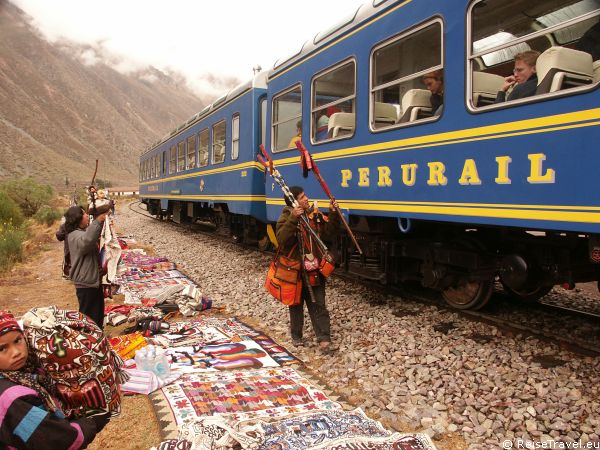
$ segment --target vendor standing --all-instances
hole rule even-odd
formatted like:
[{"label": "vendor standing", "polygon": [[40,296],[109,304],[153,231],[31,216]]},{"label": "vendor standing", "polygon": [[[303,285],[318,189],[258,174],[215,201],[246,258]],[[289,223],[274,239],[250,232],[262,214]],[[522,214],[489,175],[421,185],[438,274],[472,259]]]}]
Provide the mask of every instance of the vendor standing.
[{"label": "vendor standing", "polygon": [[71,260],[70,278],[74,282],[79,305],[79,312],[86,315],[91,319],[102,329],[103,327],[105,302],[101,282],[99,251],[99,240],[107,213],[97,215],[91,223],[88,214],[79,206],[71,206],[65,214],[65,229],[67,233],[67,239]]},{"label": "vendor standing", "polygon": [[[300,216],[305,215],[311,226],[319,236],[332,239],[339,228],[339,218],[338,214],[329,214],[329,220],[320,219],[317,214],[309,215],[310,209],[309,200],[301,186],[291,186],[290,191],[297,202],[297,207],[292,205],[289,198],[283,197],[287,205],[278,220],[276,228],[276,236],[281,248],[281,254],[290,254],[293,259],[301,260],[304,253],[314,255],[319,259],[324,257],[317,245],[299,222]],[[325,278],[319,271],[315,271],[307,277],[311,280],[310,287],[303,283],[300,304],[289,307],[291,337],[294,345],[303,345],[304,306],[305,302],[320,349],[326,354],[332,351],[331,343],[330,316],[325,301]],[[332,201],[329,206],[331,213],[336,212],[337,204]],[[312,289],[312,298],[311,297],[309,289]],[[301,270],[305,270],[304,265]]]}]

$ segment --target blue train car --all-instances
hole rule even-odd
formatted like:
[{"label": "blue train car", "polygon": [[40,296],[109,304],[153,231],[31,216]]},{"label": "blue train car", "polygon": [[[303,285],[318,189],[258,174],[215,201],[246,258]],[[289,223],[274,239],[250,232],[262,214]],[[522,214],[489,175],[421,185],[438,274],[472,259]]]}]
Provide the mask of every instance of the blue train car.
[{"label": "blue train car", "polygon": [[264,140],[266,96],[266,73],[256,75],[251,81],[235,88],[202,110],[161,140],[150,147],[140,158],[140,196],[150,212],[163,217],[169,217],[178,222],[204,221],[213,223],[219,231],[249,241],[264,239],[265,235],[264,224],[266,220],[264,185],[264,169],[255,159],[256,149]]},{"label": "blue train car", "polygon": [[[412,279],[442,291],[447,302],[458,308],[479,308],[489,300],[495,280],[500,279],[509,293],[523,300],[537,300],[555,285],[599,280],[600,244],[600,201],[598,190],[600,123],[599,61],[586,30],[599,27],[600,0],[512,0],[413,1],[372,0],[335,26],[311,38],[292,56],[276,63],[268,78],[267,145],[288,185],[302,184],[309,196],[328,204],[314,178],[303,179],[297,150],[291,144],[297,121],[301,121],[302,139],[348,217],[365,253],[359,257],[344,239],[338,249],[342,268],[358,276],[397,284]],[[266,219],[275,222],[284,203],[280,192],[266,181]],[[534,89],[524,97],[510,93],[526,61]]]}]

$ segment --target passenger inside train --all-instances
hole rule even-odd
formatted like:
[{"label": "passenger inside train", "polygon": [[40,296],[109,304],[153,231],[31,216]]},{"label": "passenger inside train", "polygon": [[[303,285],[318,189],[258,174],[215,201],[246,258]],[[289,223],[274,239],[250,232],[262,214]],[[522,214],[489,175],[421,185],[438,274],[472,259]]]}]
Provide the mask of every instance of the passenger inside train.
[{"label": "passenger inside train", "polygon": [[538,82],[536,71],[536,62],[540,54],[539,52],[533,50],[530,50],[520,53],[515,56],[513,74],[505,78],[502,88],[497,94],[495,103],[500,103],[506,101],[510,101],[535,95]]}]

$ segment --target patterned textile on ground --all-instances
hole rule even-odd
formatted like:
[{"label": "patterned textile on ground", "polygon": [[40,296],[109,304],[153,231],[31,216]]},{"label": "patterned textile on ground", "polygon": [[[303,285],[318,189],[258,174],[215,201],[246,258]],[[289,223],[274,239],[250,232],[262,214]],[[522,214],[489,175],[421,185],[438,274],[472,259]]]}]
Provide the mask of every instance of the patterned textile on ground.
[{"label": "patterned textile on ground", "polygon": [[136,369],[124,368],[125,372],[129,375],[129,380],[121,385],[121,391],[125,394],[142,394],[147,395],[178,379],[182,375],[179,373],[171,373],[167,378],[163,379],[159,377],[151,371],[140,370]]},{"label": "patterned textile on ground", "polygon": [[198,350],[203,346],[213,343],[232,343],[244,341],[255,341],[277,364],[282,365],[290,364],[299,361],[282,346],[273,341],[270,337],[235,318],[209,317],[200,317],[188,322],[177,322],[171,323],[170,333],[151,337],[151,343],[165,347],[174,347],[193,346]]},{"label": "patterned textile on ground", "polygon": [[163,312],[159,309],[151,307],[147,307],[131,305],[108,305],[105,309],[106,321],[107,325],[116,326],[126,322],[136,322],[145,319],[159,319],[163,317]]},{"label": "patterned textile on ground", "polygon": [[149,450],[192,450],[192,443],[186,440],[172,439],[163,440],[157,447],[153,447]]},{"label": "patterned textile on ground", "polygon": [[47,374],[52,392],[61,402],[63,411],[68,418],[75,418],[108,412],[117,416],[120,412],[121,399],[119,385],[127,380],[127,375],[122,371],[123,361],[111,348],[107,339],[95,323],[79,312],[59,310],[54,306],[32,309],[23,316],[24,332],[30,347],[42,368]]},{"label": "patterned textile on ground", "polygon": [[143,335],[139,332],[135,332],[133,333],[109,338],[110,344],[113,350],[119,354],[119,356],[125,360],[133,358],[136,351],[148,345]]},{"label": "patterned textile on ground", "polygon": [[[237,448],[262,450],[277,449],[303,449],[310,450],[338,448],[356,449],[361,448],[390,448],[412,450],[431,450],[436,449],[426,435],[393,433],[387,430],[378,422],[367,417],[360,408],[353,411],[334,410],[324,411],[311,411],[290,416],[280,419],[237,421],[218,415],[181,425],[178,439],[191,442],[191,450],[216,450]],[[394,448],[390,446],[399,443],[403,444]]]},{"label": "patterned textile on ground", "polygon": [[165,351],[169,356],[171,360],[171,370],[181,373],[187,373],[199,371],[222,370],[238,370],[246,368],[278,367],[279,366],[256,342],[249,340],[233,343],[226,343],[193,347],[181,347],[169,348]]},{"label": "patterned textile on ground", "polygon": [[164,387],[154,395],[161,393],[167,405],[163,405],[160,412],[171,411],[169,420],[180,426],[185,423],[216,414],[225,416],[235,421],[272,417],[282,417],[292,414],[314,410],[342,409],[340,405],[327,397],[324,392],[310,384],[311,383],[291,368],[273,368],[256,370],[225,372],[206,372],[186,374],[173,383]]}]

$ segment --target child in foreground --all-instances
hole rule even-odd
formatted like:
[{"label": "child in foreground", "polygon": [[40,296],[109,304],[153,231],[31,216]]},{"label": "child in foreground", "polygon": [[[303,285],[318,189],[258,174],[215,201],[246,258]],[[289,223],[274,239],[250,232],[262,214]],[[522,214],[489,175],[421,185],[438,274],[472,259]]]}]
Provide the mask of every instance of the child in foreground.
[{"label": "child in foreground", "polygon": [[105,426],[110,418],[109,414],[74,420],[67,420],[53,397],[40,382],[41,369],[35,366],[33,356],[29,354],[27,341],[15,318],[7,311],[0,311],[0,448],[35,449],[76,449],[85,448]]}]

